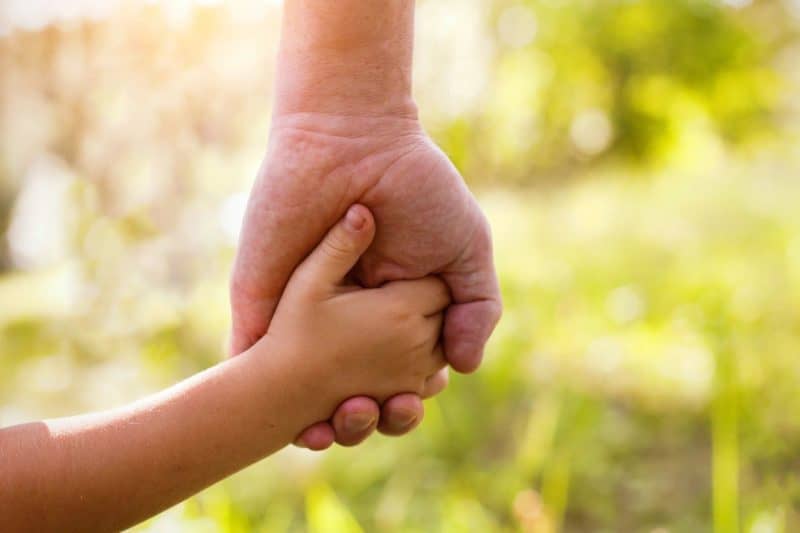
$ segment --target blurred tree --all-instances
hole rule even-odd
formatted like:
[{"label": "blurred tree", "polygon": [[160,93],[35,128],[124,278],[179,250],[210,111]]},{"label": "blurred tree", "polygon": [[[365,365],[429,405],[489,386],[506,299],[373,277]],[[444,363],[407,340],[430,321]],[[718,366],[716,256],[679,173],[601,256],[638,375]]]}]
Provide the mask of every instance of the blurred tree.
[{"label": "blurred tree", "polygon": [[531,0],[516,2],[499,0],[494,8],[496,58],[493,79],[482,106],[452,121],[438,124],[434,132],[467,176],[487,176],[492,181],[529,182],[608,160],[651,165],[666,162],[682,147],[693,142],[698,129],[733,147],[780,136],[787,112],[779,96],[790,89],[784,80],[789,75],[775,66],[775,58],[795,41],[799,19],[790,15],[787,2],[764,0],[737,9],[723,2],[708,0],[565,0],[557,2]]},{"label": "blurred tree", "polygon": [[[565,531],[709,531],[716,497],[720,528],[735,521],[747,531],[800,531],[799,410],[800,195],[798,147],[800,118],[800,11],[797,0],[420,0],[420,26],[444,40],[418,47],[419,64],[447,76],[418,75],[417,90],[426,124],[472,183],[500,185],[482,198],[492,223],[507,309],[481,371],[467,378],[454,375],[447,393],[428,403],[425,424],[403,441],[377,438],[363,446],[318,456],[291,449],[142,526],[157,531],[323,531],[327,524],[369,531],[551,531],[560,523]],[[175,381],[220,359],[228,323],[227,279],[245,192],[261,159],[267,134],[277,6],[262,0],[219,2],[106,2],[102,17],[59,19],[42,15],[68,3],[9,0],[25,19],[0,40],[0,424],[108,407]],[[14,220],[39,238],[45,225],[69,234],[63,254],[36,270],[18,259],[5,231]],[[23,221],[18,208],[32,182],[68,174],[69,186],[37,187],[39,212]],[[572,175],[581,178],[535,195],[505,185],[527,185]],[[727,414],[726,382],[739,401],[734,424]],[[753,146],[766,148],[753,163],[744,157]],[[711,317],[722,317],[712,338],[705,330]],[[448,65],[438,54],[445,47],[454,57]],[[689,154],[688,170],[672,163]],[[735,374],[718,363],[728,356]]]}]

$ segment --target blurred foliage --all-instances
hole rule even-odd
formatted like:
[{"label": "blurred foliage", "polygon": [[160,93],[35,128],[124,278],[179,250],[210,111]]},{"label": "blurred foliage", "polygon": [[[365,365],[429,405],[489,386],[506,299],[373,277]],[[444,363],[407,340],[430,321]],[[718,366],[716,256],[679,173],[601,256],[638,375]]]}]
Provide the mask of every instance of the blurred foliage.
[{"label": "blurred foliage", "polygon": [[[798,350],[800,343],[800,110],[800,4],[793,0],[604,0],[420,0],[415,87],[425,125],[476,187],[491,220],[507,310],[479,373],[454,377],[448,391],[428,403],[425,424],[401,441],[377,437],[360,447],[315,454],[291,448],[211,488],[138,528],[151,531],[525,531],[778,532],[800,530]],[[266,142],[279,7],[274,2],[190,3],[86,2],[35,3],[10,0],[0,6],[0,84],[2,88],[0,168],[0,258],[0,425],[108,407],[154,391],[220,360],[228,327],[227,280],[243,204]]]},{"label": "blurred foliage", "polygon": [[711,0],[663,0],[533,1],[522,2],[496,1],[486,15],[493,23],[494,45],[486,90],[456,117],[435,124],[434,132],[467,176],[485,177],[493,183],[520,183],[557,178],[603,160],[657,166],[682,155],[681,150],[696,143],[699,135],[742,148],[766,138],[781,138],[791,129],[796,136],[798,51],[798,22],[788,14],[789,3],[777,1],[758,1],[739,11]]}]

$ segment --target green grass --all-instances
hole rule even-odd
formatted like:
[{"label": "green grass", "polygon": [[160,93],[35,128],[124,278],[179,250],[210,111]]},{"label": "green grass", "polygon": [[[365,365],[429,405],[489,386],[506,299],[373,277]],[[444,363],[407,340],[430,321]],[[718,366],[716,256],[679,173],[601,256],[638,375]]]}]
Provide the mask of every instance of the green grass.
[{"label": "green grass", "polygon": [[[480,371],[472,376],[454,376],[450,389],[427,405],[426,421],[416,433],[404,439],[375,438],[357,449],[337,449],[322,456],[292,449],[242,472],[139,528],[155,531],[167,526],[188,531],[576,531],[779,532],[800,528],[800,462],[800,393],[800,186],[789,163],[721,165],[699,173],[673,172],[636,180],[618,170],[549,191],[487,190],[480,197],[493,225],[506,310]],[[224,336],[224,267],[190,293],[202,295],[125,334],[101,339],[104,321],[91,313],[69,318],[27,318],[5,323],[0,334],[6,406],[11,394],[37,400],[17,403],[35,413],[84,408],[89,404],[74,401],[80,378],[62,391],[41,391],[37,379],[56,352],[77,376],[111,365],[108,375],[130,395],[175,380],[208,362]],[[126,381],[113,371],[119,359],[97,355],[111,342],[123,364],[140,369],[140,378]],[[139,299],[156,298],[160,289],[151,286]],[[84,334],[58,324],[77,320]],[[121,316],[137,317],[137,309],[121,309]],[[19,349],[28,351],[13,358],[5,356]]]}]

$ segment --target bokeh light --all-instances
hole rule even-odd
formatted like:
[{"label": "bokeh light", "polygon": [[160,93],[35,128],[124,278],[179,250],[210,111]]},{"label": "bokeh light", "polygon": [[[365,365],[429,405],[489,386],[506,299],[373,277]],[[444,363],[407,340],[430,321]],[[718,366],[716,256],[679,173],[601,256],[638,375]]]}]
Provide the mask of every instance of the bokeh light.
[{"label": "bokeh light", "polygon": [[[795,467],[800,441],[800,360],[800,99],[800,0],[418,0],[415,92],[424,125],[466,177],[491,221],[506,310],[479,373],[453,377],[448,391],[426,404],[427,418],[417,433],[399,440],[377,437],[358,448],[319,454],[289,448],[138,527],[143,531],[652,531],[794,531],[800,529],[800,484]],[[0,425],[110,407],[157,390],[221,360],[229,325],[227,283],[248,192],[263,157],[268,131],[281,1],[4,0],[0,10]]]}]

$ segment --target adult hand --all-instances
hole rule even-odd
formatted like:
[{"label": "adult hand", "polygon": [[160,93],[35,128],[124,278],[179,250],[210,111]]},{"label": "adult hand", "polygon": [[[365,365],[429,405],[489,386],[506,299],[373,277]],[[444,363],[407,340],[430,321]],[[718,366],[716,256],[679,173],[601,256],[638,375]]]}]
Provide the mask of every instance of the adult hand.
[{"label": "adult hand", "polygon": [[[410,93],[410,72],[413,13],[412,0],[340,0],[334,5],[324,0],[287,0],[277,79],[276,98],[268,152],[252,192],[245,220],[231,285],[233,320],[232,353],[240,353],[262,337],[290,274],[350,205],[360,202],[371,210],[377,222],[377,237],[353,273],[363,284],[373,286],[389,280],[412,279],[439,273],[450,288],[454,304],[448,309],[442,335],[448,363],[459,372],[471,372],[479,366],[484,345],[500,316],[501,304],[492,258],[491,240],[488,224],[457,170],[422,130]],[[376,427],[386,434],[402,434],[414,428],[424,414],[419,396],[398,395],[380,407],[368,397],[353,398],[343,403],[331,420],[307,428],[298,441],[313,449],[323,449],[335,440],[349,446],[368,436]],[[437,394],[448,383],[445,371],[430,380],[423,396]]]},{"label": "adult hand", "polygon": [[[454,304],[447,312],[443,334],[446,357],[454,369],[467,373],[478,368],[484,345],[500,315],[500,298],[493,266],[489,228],[476,203],[449,160],[430,141],[414,119],[391,117],[340,117],[328,115],[292,114],[275,118],[269,152],[251,197],[232,283],[232,297],[234,317],[233,353],[241,352],[263,335],[285,283],[295,266],[311,250],[328,228],[356,201],[372,210],[378,226],[376,238],[354,273],[366,285],[375,286],[389,280],[418,278],[438,272],[451,289]],[[370,433],[378,419],[377,407],[364,397],[346,402],[332,419],[342,444],[354,444]],[[402,395],[385,404],[383,430],[391,434],[406,432],[418,423],[421,413],[419,398]],[[319,448],[332,441],[332,427],[319,423],[301,437],[308,447]],[[425,393],[435,395],[446,383],[446,374],[439,374]]]}]

